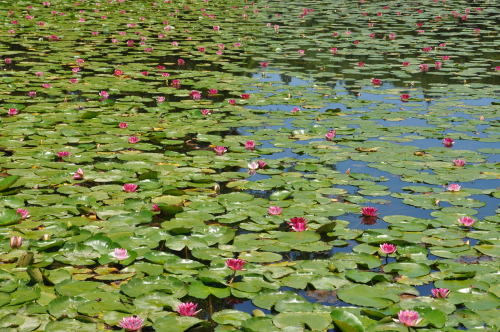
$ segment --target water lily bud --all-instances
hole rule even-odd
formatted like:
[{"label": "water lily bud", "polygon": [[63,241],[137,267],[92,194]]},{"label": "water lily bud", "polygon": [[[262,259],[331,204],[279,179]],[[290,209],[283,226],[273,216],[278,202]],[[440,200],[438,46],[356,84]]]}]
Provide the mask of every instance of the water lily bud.
[{"label": "water lily bud", "polygon": [[42,236],[42,240],[44,241],[48,241],[50,239],[50,235],[49,234],[45,234]]},{"label": "water lily bud", "polygon": [[10,246],[12,249],[16,249],[21,247],[23,243],[23,238],[19,236],[12,236],[10,239]]}]

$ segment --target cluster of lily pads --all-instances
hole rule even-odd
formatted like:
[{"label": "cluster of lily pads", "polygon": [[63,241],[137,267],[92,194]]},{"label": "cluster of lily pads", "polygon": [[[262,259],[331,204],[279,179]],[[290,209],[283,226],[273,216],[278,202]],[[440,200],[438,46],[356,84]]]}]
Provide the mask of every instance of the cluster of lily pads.
[{"label": "cluster of lily pads", "polygon": [[499,64],[496,56],[498,3],[459,0],[416,2],[259,0],[155,1],[108,0],[103,2],[54,0],[41,2],[21,1],[0,4],[4,13],[0,30],[0,325],[1,331],[249,331],[456,331],[462,329],[495,331],[499,329],[498,226],[498,104]]}]

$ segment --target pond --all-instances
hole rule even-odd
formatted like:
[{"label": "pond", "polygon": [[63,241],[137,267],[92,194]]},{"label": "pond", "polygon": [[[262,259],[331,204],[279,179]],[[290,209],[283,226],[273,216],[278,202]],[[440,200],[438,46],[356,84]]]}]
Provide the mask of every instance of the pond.
[{"label": "pond", "polygon": [[1,3],[0,60],[0,327],[6,331],[247,331],[452,331],[468,329],[498,331],[499,283],[499,108],[500,64],[497,20],[500,7],[495,1],[437,0],[428,1],[262,0],[52,1],[9,1]]}]

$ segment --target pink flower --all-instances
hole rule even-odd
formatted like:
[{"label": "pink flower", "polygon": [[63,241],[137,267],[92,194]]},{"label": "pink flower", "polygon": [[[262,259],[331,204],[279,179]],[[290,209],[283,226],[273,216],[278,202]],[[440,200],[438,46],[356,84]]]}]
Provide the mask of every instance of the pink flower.
[{"label": "pink flower", "polygon": [[396,34],[394,33],[390,33],[389,36],[390,41],[391,40],[395,40],[396,38]]},{"label": "pink flower", "polygon": [[440,61],[436,61],[435,64],[435,69],[438,70],[442,68],[442,62]]},{"label": "pink flower", "polygon": [[105,100],[109,98],[109,95],[107,91],[103,90],[99,92],[99,96],[103,97],[101,99],[101,100]]},{"label": "pink flower", "polygon": [[171,81],[171,85],[175,88],[177,88],[177,89],[181,87],[181,81],[177,79],[175,79]]},{"label": "pink flower", "polygon": [[220,31],[220,26],[213,26],[213,30],[216,31]]},{"label": "pink flower", "polygon": [[181,58],[180,57],[177,61],[178,66],[182,66],[185,65],[185,60]]},{"label": "pink flower", "polygon": [[128,258],[129,258],[128,252],[126,249],[122,248],[115,248],[113,254],[114,257],[119,260],[124,260]]},{"label": "pink flower", "polygon": [[260,169],[264,169],[267,165],[268,164],[264,161],[261,160],[257,161],[257,162]]},{"label": "pink flower", "polygon": [[73,78],[69,79],[69,82],[73,84],[74,84],[78,83],[78,79],[76,78]]},{"label": "pink flower", "polygon": [[255,174],[256,170],[259,169],[259,164],[256,162],[251,162],[247,164],[249,171],[249,172],[251,175]]},{"label": "pink flower", "polygon": [[57,151],[57,156],[60,158],[66,157],[70,155],[71,153],[68,151],[59,151],[58,153]]},{"label": "pink flower", "polygon": [[131,192],[136,192],[137,188],[138,190],[138,185],[130,183],[129,183],[122,185],[122,190],[126,192],[133,193]]},{"label": "pink flower", "polygon": [[444,61],[446,61],[450,59],[450,56],[446,55],[445,55],[440,58]]},{"label": "pink flower", "polygon": [[477,221],[471,217],[465,216],[458,219],[458,220],[461,224],[465,226],[470,227]]},{"label": "pink flower", "polygon": [[218,90],[216,89],[209,89],[208,91],[208,95],[211,96],[213,96],[217,94],[218,92]]},{"label": "pink flower", "polygon": [[296,113],[300,111],[300,108],[298,107],[294,107],[291,111],[291,113]]},{"label": "pink flower", "polygon": [[443,288],[435,288],[431,290],[432,296],[436,298],[446,298],[449,294],[449,289]]},{"label": "pink flower", "polygon": [[399,311],[398,316],[399,322],[405,325],[406,326],[416,326],[420,321],[421,320],[419,316],[418,312],[410,310],[401,310],[403,311]]},{"label": "pink flower", "polygon": [[260,62],[260,66],[263,68],[267,68],[269,64],[268,62]]},{"label": "pink flower", "polygon": [[442,144],[446,147],[451,147],[456,142],[451,138],[447,138],[449,137],[442,139]]},{"label": "pink flower", "polygon": [[21,247],[23,243],[23,238],[19,236],[12,236],[10,239],[10,247],[13,249],[17,249]]},{"label": "pink flower", "polygon": [[196,311],[197,307],[197,304],[190,302],[186,302],[188,303],[182,303],[178,305],[177,310],[178,313],[183,316],[195,316],[200,310]]},{"label": "pink flower", "polygon": [[205,115],[210,115],[212,112],[208,109],[203,109],[199,112],[201,112],[201,114],[207,116]]},{"label": "pink flower", "polygon": [[52,87],[51,84],[47,83],[43,83],[41,86],[44,88],[51,88]]},{"label": "pink flower", "polygon": [[29,211],[25,209],[19,208],[16,211],[16,213],[20,215],[21,219],[26,219],[30,217]]},{"label": "pink flower", "polygon": [[291,228],[293,230],[291,231],[300,232],[307,230],[307,221],[305,218],[301,217],[295,217],[290,219],[290,223],[289,221],[288,224]]},{"label": "pink flower", "polygon": [[227,267],[228,267],[234,271],[243,270],[243,268],[246,263],[244,260],[239,259],[235,259],[231,258],[233,259],[227,259],[225,263],[226,263]]},{"label": "pink flower", "polygon": [[161,209],[158,204],[153,204],[151,208],[152,211],[155,212],[160,212],[161,210]]},{"label": "pink flower", "polygon": [[201,92],[196,90],[192,90],[189,95],[190,95],[190,97],[194,100],[200,100],[201,98]]},{"label": "pink flower", "polygon": [[426,47],[422,48],[423,53],[424,52],[428,52],[432,51],[432,47],[428,46],[430,47]]},{"label": "pink flower", "polygon": [[74,172],[73,179],[78,180],[83,179],[84,177],[84,173],[83,169],[79,168],[78,169],[75,173]]},{"label": "pink flower", "polygon": [[267,211],[269,215],[280,215],[282,212],[283,211],[281,207],[277,206],[270,206]]},{"label": "pink flower", "polygon": [[359,61],[357,65],[359,66],[357,67],[364,67],[365,63],[361,61],[360,62]]},{"label": "pink flower", "polygon": [[400,96],[400,100],[403,102],[408,102],[410,97],[410,95],[408,94],[403,94]]},{"label": "pink flower", "polygon": [[248,150],[254,150],[256,145],[254,140],[249,140],[245,142],[245,149]]},{"label": "pink flower", "polygon": [[157,98],[156,98],[158,103],[161,103],[165,101],[165,97],[163,96],[157,96]]},{"label": "pink flower", "polygon": [[40,77],[44,75],[44,73],[40,71],[36,72],[35,71],[35,75],[38,77]]},{"label": "pink flower", "polygon": [[132,136],[128,138],[128,142],[132,144],[137,144],[135,143],[139,142],[139,138],[135,136]]},{"label": "pink flower", "polygon": [[121,122],[118,124],[119,128],[124,129],[128,127],[128,124],[125,122]]},{"label": "pink flower", "polygon": [[17,108],[9,108],[8,113],[9,116],[13,116],[18,114],[18,112]]},{"label": "pink flower", "polygon": [[337,54],[338,49],[336,47],[332,47],[331,49],[330,47],[330,50],[333,55]]},{"label": "pink flower", "polygon": [[380,244],[380,251],[385,254],[388,255],[393,253],[396,252],[397,248],[395,245],[387,243],[382,243],[384,244]]},{"label": "pink flower", "polygon": [[368,206],[369,207],[364,207],[361,209],[361,213],[363,216],[372,217],[376,217],[378,212],[377,208]]},{"label": "pink flower", "polygon": [[336,134],[336,130],[329,130],[325,135],[325,139],[328,141],[332,141],[335,138]]},{"label": "pink flower", "polygon": [[29,91],[28,94],[28,96],[32,98],[36,97],[36,93],[37,95],[36,91]]},{"label": "pink flower", "polygon": [[402,66],[406,67],[410,65],[410,62],[406,61],[405,60],[402,64]]},{"label": "pink flower", "polygon": [[162,74],[161,72],[162,77],[169,77],[170,75],[171,74],[167,72],[163,72]]},{"label": "pink flower", "polygon": [[305,54],[305,50],[300,49],[299,51],[298,49],[298,53],[301,55],[304,55]]},{"label": "pink flower", "polygon": [[149,72],[147,71],[141,71],[141,74],[144,76],[148,76],[149,74]]},{"label": "pink flower", "polygon": [[245,93],[240,95],[241,98],[246,100],[250,98],[250,94],[247,94]]},{"label": "pink flower", "polygon": [[217,154],[215,155],[222,156],[226,151],[227,153],[227,148],[223,146],[217,146],[215,147],[214,148],[214,152]]},{"label": "pink flower", "polygon": [[11,64],[12,63],[12,59],[10,58],[5,58],[4,60],[5,64]]},{"label": "pink flower", "polygon": [[77,58],[75,61],[76,63],[80,65],[86,62],[85,61],[85,60],[81,58]]},{"label": "pink flower", "polygon": [[380,86],[382,83],[381,79],[376,78],[372,78],[371,81],[372,84],[376,86]]},{"label": "pink flower", "polygon": [[453,160],[454,165],[458,167],[463,167],[465,165],[465,161],[461,159],[457,159]]},{"label": "pink flower", "polygon": [[421,72],[427,72],[429,69],[429,65],[427,64],[420,64],[419,67]]},{"label": "pink flower", "polygon": [[128,47],[133,47],[134,45],[134,41],[132,40],[127,40],[127,42],[126,42]]},{"label": "pink flower", "polygon": [[234,99],[230,99],[229,98],[228,103],[232,105],[236,105],[236,100]]},{"label": "pink flower", "polygon": [[120,76],[124,74],[124,73],[123,71],[119,69],[115,69],[114,71],[114,75],[116,76]]},{"label": "pink flower", "polygon": [[453,183],[447,186],[447,191],[456,192],[460,191],[461,187],[459,184]]}]

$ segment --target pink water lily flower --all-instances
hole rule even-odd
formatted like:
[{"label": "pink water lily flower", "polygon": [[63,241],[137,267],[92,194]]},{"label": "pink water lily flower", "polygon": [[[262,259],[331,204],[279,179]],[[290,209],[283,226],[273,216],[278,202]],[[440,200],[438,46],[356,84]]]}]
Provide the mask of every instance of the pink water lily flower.
[{"label": "pink water lily flower", "polygon": [[130,183],[127,183],[122,186],[123,191],[131,193],[136,191],[138,189],[138,185]]},{"label": "pink water lily flower", "polygon": [[127,250],[123,248],[115,248],[113,252],[113,256],[117,259],[120,260],[124,260],[129,258],[129,255]]},{"label": "pink water lily flower", "polygon": [[268,62],[260,62],[260,66],[263,68],[267,68],[269,64]]},{"label": "pink water lily flower", "polygon": [[208,95],[211,96],[217,95],[218,91],[217,89],[209,89],[208,91]]},{"label": "pink water lily flower", "polygon": [[57,151],[57,156],[60,158],[66,157],[70,156],[71,153],[68,151],[59,151],[58,153]]},{"label": "pink water lily flower", "polygon": [[282,213],[283,209],[281,207],[277,206],[270,206],[267,211],[269,215],[280,215]]},{"label": "pink water lily flower", "polygon": [[336,134],[336,130],[329,130],[325,135],[325,139],[328,141],[332,141],[335,138]]},{"label": "pink water lily flower", "polygon": [[256,162],[249,162],[247,166],[249,170],[249,172],[251,175],[255,174],[256,170],[259,169],[259,164]]},{"label": "pink water lily flower", "polygon": [[137,331],[141,329],[143,325],[144,321],[145,320],[135,315],[133,316],[125,317],[119,322],[119,326],[127,331]]},{"label": "pink water lily flower", "polygon": [[399,311],[398,316],[399,322],[409,327],[418,325],[418,323],[422,320],[419,316],[418,312],[410,310],[401,310],[403,311]]},{"label": "pink water lily flower", "polygon": [[458,167],[463,167],[465,164],[466,163],[465,160],[461,159],[456,159],[454,160],[453,161],[454,165]]},{"label": "pink water lily flower", "polygon": [[376,86],[378,86],[382,85],[382,80],[377,78],[372,78],[371,81],[372,84]]},{"label": "pink water lily flower", "polygon": [[461,190],[461,186],[458,184],[454,183],[447,185],[447,191],[456,192],[460,191]]},{"label": "pink water lily flower", "polygon": [[307,230],[307,221],[305,218],[301,217],[294,217],[293,219],[292,217],[288,223],[292,231],[297,232],[301,232]]},{"label": "pink water lily flower", "polygon": [[200,100],[201,98],[201,92],[196,90],[192,90],[189,95],[190,95],[190,97],[194,100]]},{"label": "pink water lily flower", "polygon": [[84,173],[83,169],[80,168],[79,167],[75,173],[74,172],[73,179],[78,180],[83,179],[84,177]]},{"label": "pink water lily flower", "polygon": [[236,271],[243,270],[243,268],[246,263],[247,262],[241,259],[237,259],[231,258],[232,259],[227,259],[225,263],[227,267],[229,267],[231,270]]},{"label": "pink water lily flower", "polygon": [[447,137],[442,140],[442,144],[446,147],[451,147],[456,142],[451,138]]},{"label": "pink water lily flower", "polygon": [[442,62],[440,61],[436,61],[435,64],[435,68],[436,70],[440,70],[442,67]]},{"label": "pink water lily flower", "polygon": [[16,213],[20,215],[22,220],[29,218],[30,216],[29,211],[25,209],[21,208],[18,208],[16,211]]},{"label": "pink water lily flower", "polygon": [[9,108],[8,113],[9,116],[13,116],[18,114],[18,109],[16,108]]},{"label": "pink water lily flower", "polygon": [[435,288],[431,290],[432,296],[435,298],[446,298],[449,294],[450,293],[449,289],[443,288]]},{"label": "pink water lily flower", "polygon": [[419,67],[421,72],[427,72],[429,69],[429,65],[427,64],[420,64]]},{"label": "pink water lily flower", "polygon": [[153,204],[151,208],[152,211],[155,212],[160,212],[161,210],[161,209],[158,204]]},{"label": "pink water lily flower", "polygon": [[217,146],[215,147],[214,148],[214,152],[217,154],[215,155],[221,156],[225,153],[227,152],[227,148],[223,146]]},{"label": "pink water lily flower", "polygon": [[196,303],[188,302],[186,303],[182,303],[178,305],[177,310],[178,313],[183,316],[195,316],[200,310],[196,310],[198,305]]},{"label": "pink water lily flower", "polygon": [[202,115],[207,116],[205,115],[210,115],[212,113],[211,110],[207,109],[203,109],[200,111]]},{"label": "pink water lily flower", "polygon": [[260,169],[264,169],[267,165],[267,163],[266,162],[262,160],[258,160],[257,162],[259,166]]},{"label": "pink water lily flower", "polygon": [[135,144],[139,142],[139,138],[135,136],[132,136],[128,138],[128,142],[132,144]]},{"label": "pink water lily flower", "polygon": [[389,243],[383,243],[382,245],[381,243],[379,247],[381,252],[387,255],[391,254],[395,252],[396,252],[397,248],[398,247],[394,245]]},{"label": "pink water lily flower", "polygon": [[471,227],[476,221],[476,220],[470,217],[466,216],[465,216],[458,219],[459,223],[467,227]]},{"label": "pink water lily flower", "polygon": [[36,97],[37,92],[35,91],[29,91],[28,94],[28,96],[32,98]]},{"label": "pink water lily flower", "polygon": [[244,145],[246,150],[254,150],[256,145],[255,141],[251,140],[247,140],[249,141],[246,141]]},{"label": "pink water lily flower", "polygon": [[361,210],[361,214],[364,216],[371,217],[376,217],[377,215],[378,209],[374,207],[368,206],[367,207],[363,207]]},{"label": "pink water lily flower", "polygon": [[124,129],[128,127],[128,124],[125,122],[120,122],[118,126],[120,127],[118,128]]},{"label": "pink water lily flower", "polygon": [[99,96],[103,97],[101,99],[101,100],[105,100],[109,98],[109,93],[106,91],[104,90],[99,92]]},{"label": "pink water lily flower", "polygon": [[17,249],[21,247],[23,243],[23,238],[19,236],[12,236],[10,239],[10,247],[13,249]]},{"label": "pink water lily flower", "polygon": [[4,60],[5,64],[11,64],[12,63],[12,59],[10,58],[5,58]]}]

